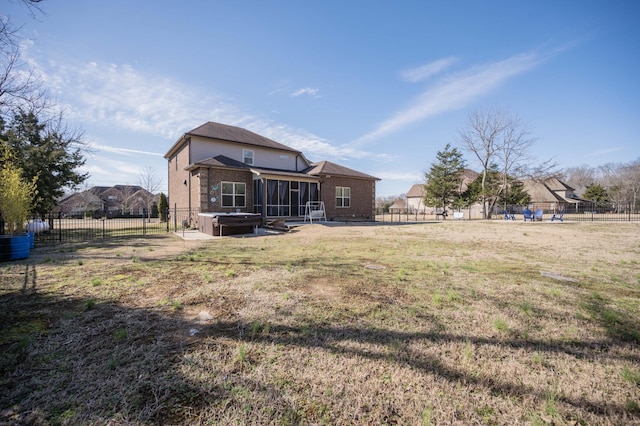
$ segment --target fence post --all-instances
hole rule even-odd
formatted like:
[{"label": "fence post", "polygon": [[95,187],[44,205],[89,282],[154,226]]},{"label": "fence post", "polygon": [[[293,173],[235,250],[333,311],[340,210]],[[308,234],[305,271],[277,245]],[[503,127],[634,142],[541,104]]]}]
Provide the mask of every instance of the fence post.
[{"label": "fence post", "polygon": [[146,235],[146,219],[145,221],[146,215],[146,209],[143,209],[142,219],[143,227],[143,235]]},{"label": "fence post", "polygon": [[174,212],[173,216],[174,224],[174,232],[178,230],[177,225],[177,206],[178,205],[174,204]]}]

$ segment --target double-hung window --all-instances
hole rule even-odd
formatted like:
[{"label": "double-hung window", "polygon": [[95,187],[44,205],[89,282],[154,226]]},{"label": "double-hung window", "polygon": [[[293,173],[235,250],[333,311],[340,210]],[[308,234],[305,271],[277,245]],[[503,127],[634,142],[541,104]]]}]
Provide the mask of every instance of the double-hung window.
[{"label": "double-hung window", "polygon": [[236,207],[238,208],[246,206],[246,184],[242,182],[222,182],[222,207]]},{"label": "double-hung window", "polygon": [[243,159],[243,163],[247,164],[248,165],[253,165],[254,163],[254,151],[252,150],[243,149],[242,151]]},{"label": "double-hung window", "polygon": [[350,187],[336,187],[336,208],[346,208],[350,207]]}]

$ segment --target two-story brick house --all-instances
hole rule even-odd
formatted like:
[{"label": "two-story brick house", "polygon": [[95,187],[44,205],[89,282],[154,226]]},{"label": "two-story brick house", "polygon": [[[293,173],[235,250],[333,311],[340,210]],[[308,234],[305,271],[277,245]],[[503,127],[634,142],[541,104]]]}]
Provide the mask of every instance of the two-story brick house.
[{"label": "two-story brick house", "polygon": [[168,200],[171,209],[188,210],[194,220],[202,212],[230,212],[259,213],[264,218],[299,218],[304,216],[307,202],[315,203],[324,202],[327,220],[373,220],[375,207],[375,184],[378,178],[326,161],[315,163],[308,161],[302,152],[242,128],[211,122],[207,122],[181,136],[165,155],[168,162]]}]

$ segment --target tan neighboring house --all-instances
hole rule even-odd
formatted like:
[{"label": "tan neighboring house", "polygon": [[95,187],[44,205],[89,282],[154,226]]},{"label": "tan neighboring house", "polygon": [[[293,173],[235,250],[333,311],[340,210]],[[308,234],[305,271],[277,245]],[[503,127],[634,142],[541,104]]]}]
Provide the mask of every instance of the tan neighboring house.
[{"label": "tan neighboring house", "polygon": [[388,209],[389,213],[394,214],[407,213],[407,210],[405,206],[405,202],[403,199],[399,198],[400,199],[396,199],[392,205],[388,207]]},{"label": "tan neighboring house", "polygon": [[[409,213],[426,214],[434,214],[437,209],[433,206],[424,206],[424,184],[414,184],[407,193],[407,206]],[[480,174],[470,169],[464,169],[462,176],[461,186],[458,192],[463,192],[467,190],[469,184],[473,182]],[[482,209],[480,205],[474,205],[463,210],[468,214],[471,214],[473,218],[478,215],[482,216]]]},{"label": "tan neighboring house", "polygon": [[192,220],[196,220],[198,213],[211,212],[219,213],[226,212],[259,213],[264,218],[304,218],[307,203],[324,203],[327,220],[373,220],[375,216],[375,184],[378,178],[328,161],[313,163],[307,160],[302,152],[242,128],[212,122],[208,122],[184,134],[178,139],[165,155],[168,162],[168,198],[170,209],[188,209]]},{"label": "tan neighboring house", "polygon": [[424,214],[426,208],[424,205],[424,184],[414,184],[406,194],[408,212],[411,213]]},{"label": "tan neighboring house", "polygon": [[550,178],[543,181],[533,180],[527,180],[523,182],[524,188],[531,197],[531,204],[537,209],[542,209],[549,212],[576,211],[578,204],[588,201],[577,197],[574,193],[574,189],[557,178]]}]

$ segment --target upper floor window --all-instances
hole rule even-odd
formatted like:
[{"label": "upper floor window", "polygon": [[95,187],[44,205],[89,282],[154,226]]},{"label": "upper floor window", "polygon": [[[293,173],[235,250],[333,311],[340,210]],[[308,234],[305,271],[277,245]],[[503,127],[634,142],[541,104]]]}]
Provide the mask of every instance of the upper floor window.
[{"label": "upper floor window", "polygon": [[350,187],[336,187],[336,207],[341,208],[346,208],[350,207]]},{"label": "upper floor window", "polygon": [[222,196],[222,207],[246,207],[246,184],[242,182],[222,182],[222,188],[221,192]]},{"label": "upper floor window", "polygon": [[243,155],[243,163],[250,165],[253,165],[254,163],[254,151],[252,150],[243,149],[242,151]]}]

